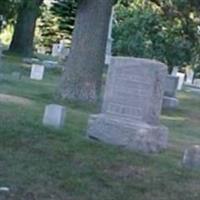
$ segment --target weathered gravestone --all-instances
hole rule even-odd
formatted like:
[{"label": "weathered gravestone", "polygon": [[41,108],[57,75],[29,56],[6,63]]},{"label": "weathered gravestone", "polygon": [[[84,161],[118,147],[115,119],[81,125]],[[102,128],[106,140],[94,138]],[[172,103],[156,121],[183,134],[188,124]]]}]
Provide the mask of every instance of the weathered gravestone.
[{"label": "weathered gravestone", "polygon": [[194,84],[196,87],[200,87],[200,79],[194,79]]},{"label": "weathered gravestone", "polygon": [[200,147],[199,145],[195,145],[185,150],[182,163],[183,163],[183,166],[187,168],[196,168],[200,169]]},{"label": "weathered gravestone", "polygon": [[31,69],[31,73],[30,78],[36,80],[42,80],[43,78],[44,73],[44,69],[45,69],[43,65],[41,65],[33,64]]},{"label": "weathered gravestone", "polygon": [[57,61],[45,60],[44,59],[43,64],[45,67],[46,68],[52,69],[53,68],[57,68],[58,66],[58,62]]},{"label": "weathered gravestone", "polygon": [[20,80],[21,78],[22,77],[20,72],[12,72],[11,74],[11,78],[14,80]]},{"label": "weathered gravestone", "polygon": [[185,74],[183,73],[178,72],[177,75],[177,76],[179,79],[178,83],[177,90],[180,90],[178,91],[182,90],[184,82],[185,76]]},{"label": "weathered gravestone", "polygon": [[45,110],[43,118],[43,124],[47,126],[51,126],[57,128],[61,128],[64,124],[65,117],[66,113],[66,111],[65,107],[58,105],[54,104],[50,104],[45,107]]},{"label": "weathered gravestone", "polygon": [[162,107],[166,109],[174,109],[178,106],[179,102],[177,98],[176,97],[177,86],[178,84],[179,78],[174,76],[168,75],[166,78],[165,84],[164,95]]},{"label": "weathered gravestone", "polygon": [[107,83],[106,84],[104,100],[101,114],[97,115],[92,115],[89,120],[87,135],[91,138],[103,141],[109,143],[144,152],[158,152],[163,149],[167,148],[168,134],[168,129],[160,124],[160,119],[159,121],[164,90],[164,83],[167,73],[167,67],[163,64],[159,62],[151,60],[143,59],[120,57],[112,58],[108,73]]}]

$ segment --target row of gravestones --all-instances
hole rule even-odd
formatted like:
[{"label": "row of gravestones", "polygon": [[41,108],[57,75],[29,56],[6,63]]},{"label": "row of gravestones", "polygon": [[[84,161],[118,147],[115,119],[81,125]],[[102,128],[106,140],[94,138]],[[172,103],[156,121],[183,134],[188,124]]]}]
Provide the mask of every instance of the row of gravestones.
[{"label": "row of gravestones", "polygon": [[[42,65],[33,64],[31,68],[30,78],[34,80],[42,80],[44,75],[45,67]],[[11,75],[6,74],[2,73],[0,73],[0,80],[12,79],[15,80],[20,80],[22,76],[20,72],[12,72]]]},{"label": "row of gravestones", "polygon": [[[66,48],[65,45],[65,41],[63,40],[61,40],[60,43],[56,43],[52,45],[52,56],[54,57],[58,57],[60,61],[67,60],[65,59],[69,56],[70,50],[70,48]],[[111,36],[109,37],[108,37],[107,41],[105,57],[105,64],[108,65],[109,65],[111,60],[112,54],[112,42],[113,40]],[[44,49],[42,52],[40,50],[40,53],[46,54],[45,53]]]},{"label": "row of gravestones", "polygon": [[188,68],[186,68],[186,73],[182,73],[178,72],[178,67],[174,67],[172,73],[173,76],[178,76],[179,78],[178,90],[181,90],[184,83],[189,86],[193,86],[198,87],[200,88],[200,79],[196,78],[195,80],[194,77],[194,71],[192,69]]},{"label": "row of gravestones", "polygon": [[[88,122],[87,136],[92,139],[104,142],[147,153],[155,152],[159,152],[168,147],[168,128],[160,124],[160,120],[159,120],[164,93],[170,97],[175,98],[175,93],[178,83],[178,79],[171,76],[167,76],[167,67],[163,64],[156,61],[143,59],[116,57],[117,58],[112,58],[108,73],[103,104],[101,113],[97,115],[91,115]],[[53,104],[46,106],[42,124],[58,128],[64,125],[66,110],[63,106]],[[183,165],[187,167],[200,167],[200,147],[196,145],[186,150],[183,157]],[[166,90],[167,82],[173,90]],[[165,80],[166,76],[168,80]]]}]

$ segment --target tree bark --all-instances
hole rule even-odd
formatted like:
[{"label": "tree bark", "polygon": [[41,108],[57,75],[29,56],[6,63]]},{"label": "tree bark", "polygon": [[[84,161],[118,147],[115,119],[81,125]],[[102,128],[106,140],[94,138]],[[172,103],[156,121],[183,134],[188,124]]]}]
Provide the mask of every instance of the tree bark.
[{"label": "tree bark", "polygon": [[33,0],[31,1],[23,0],[18,12],[17,22],[16,23],[13,36],[12,41],[10,45],[9,51],[18,54],[25,56],[31,56],[33,53],[33,42],[35,30],[36,21],[39,13],[39,8],[40,6],[43,2],[43,0]]},{"label": "tree bark", "polygon": [[65,66],[65,69],[61,81],[58,93],[59,97],[66,99],[73,100],[83,101],[88,102],[94,102],[98,101],[101,91],[101,84],[102,72],[104,65],[105,57],[105,53],[107,41],[108,34],[109,22],[112,10],[113,0],[80,0],[78,6],[75,23],[75,28],[73,34],[72,45],[71,52]]}]

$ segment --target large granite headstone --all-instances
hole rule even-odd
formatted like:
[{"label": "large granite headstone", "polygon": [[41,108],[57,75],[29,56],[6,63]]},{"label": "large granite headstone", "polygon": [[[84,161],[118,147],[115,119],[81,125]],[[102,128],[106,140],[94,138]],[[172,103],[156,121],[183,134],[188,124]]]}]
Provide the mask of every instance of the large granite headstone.
[{"label": "large granite headstone", "polygon": [[176,97],[177,86],[178,84],[179,78],[171,75],[168,75],[166,78],[165,84],[164,95],[162,107],[166,109],[173,109],[177,108],[177,107],[179,103],[178,99]]},{"label": "large granite headstone", "polygon": [[164,91],[164,84],[167,73],[167,67],[163,64],[159,62],[151,60],[143,59],[121,57],[117,57],[111,59],[111,64],[109,68],[102,111],[102,113],[98,115],[92,115],[89,120],[87,135],[91,138],[109,143],[144,152],[158,152],[163,149],[167,148],[168,134],[168,129],[160,124],[160,120],[159,119],[161,110]]}]

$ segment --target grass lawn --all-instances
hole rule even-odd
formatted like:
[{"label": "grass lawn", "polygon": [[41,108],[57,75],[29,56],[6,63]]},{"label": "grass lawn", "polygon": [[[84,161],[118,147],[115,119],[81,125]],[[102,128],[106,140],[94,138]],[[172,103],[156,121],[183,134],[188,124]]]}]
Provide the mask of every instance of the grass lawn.
[{"label": "grass lawn", "polygon": [[165,111],[162,116],[162,121],[170,130],[170,141],[168,150],[158,155],[146,155],[125,150],[118,147],[92,142],[86,139],[86,131],[88,115],[95,109],[90,106],[69,103],[65,103],[68,107],[68,111],[65,126],[62,130],[56,130],[42,126],[42,119],[45,105],[49,103],[54,103],[53,96],[60,73],[54,70],[46,71],[44,81],[30,81],[28,77],[30,69],[26,68],[19,62],[9,62],[5,59],[1,65],[0,72],[9,73],[12,71],[20,71],[24,76],[21,81],[9,80],[4,80],[0,81],[0,187],[10,187],[10,193],[0,192],[0,200],[200,200],[200,171],[190,171],[182,168],[181,163],[182,155],[185,148],[192,144],[200,144],[200,94],[188,93],[183,92],[178,94],[180,101],[180,107],[176,112],[172,111]]}]

